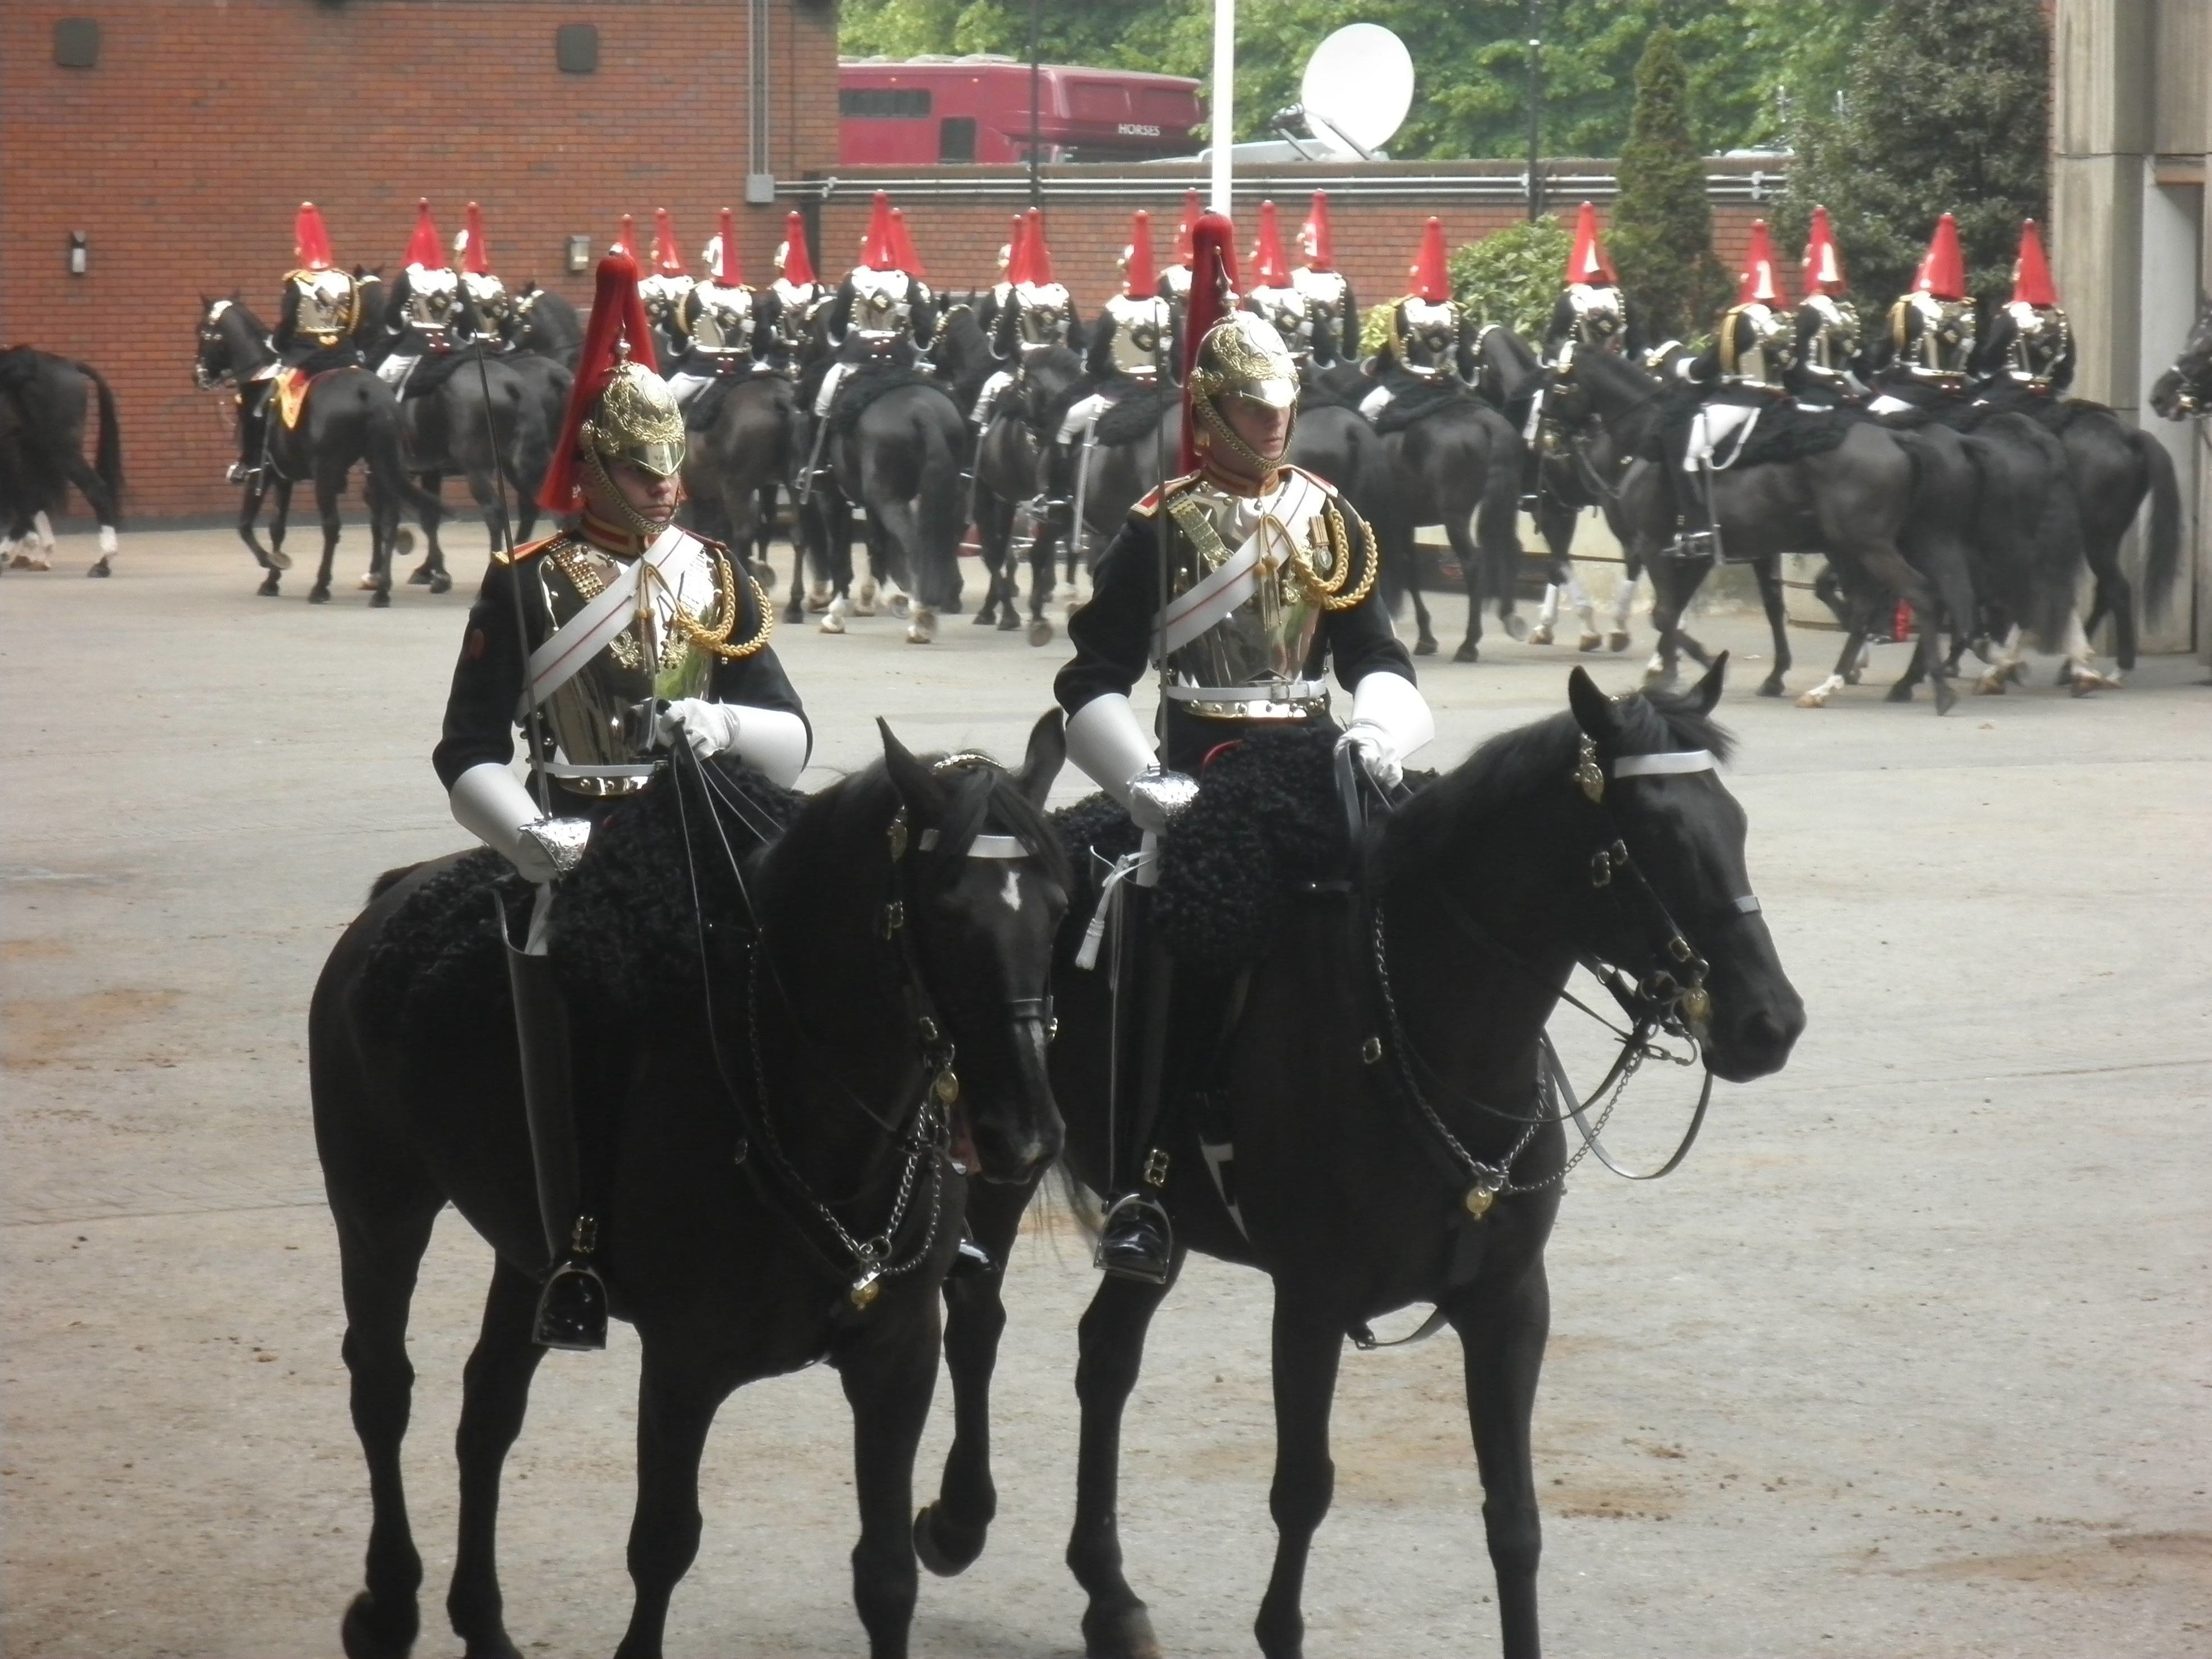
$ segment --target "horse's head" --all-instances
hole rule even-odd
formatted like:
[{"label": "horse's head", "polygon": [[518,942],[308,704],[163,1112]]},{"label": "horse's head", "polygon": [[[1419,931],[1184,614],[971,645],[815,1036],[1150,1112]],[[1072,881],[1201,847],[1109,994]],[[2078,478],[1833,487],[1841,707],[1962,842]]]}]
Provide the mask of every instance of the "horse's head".
[{"label": "horse's head", "polygon": [[258,325],[235,297],[211,299],[203,295],[193,369],[194,385],[203,392],[213,390],[227,382],[242,381],[266,355]]},{"label": "horse's head", "polygon": [[1578,903],[1583,954],[1619,967],[1697,1033],[1710,1069],[1729,1081],[1745,1081],[1780,1069],[1805,1025],[1804,1006],[1783,969],[1745,867],[1746,814],[1717,775],[1729,738],[1709,718],[1723,689],[1725,653],[1686,698],[1609,698],[1578,668],[1570,678],[1570,700],[1580,740],[1570,787],[1586,848]]},{"label": "horse's head", "polygon": [[954,1099],[945,1101],[955,1141],[987,1180],[1022,1181],[1059,1154],[1063,1130],[1048,1076],[1047,1049],[1054,1030],[1049,985],[1054,942],[1069,902],[1071,872],[1042,805],[1066,757],[1060,717],[1055,710],[1033,728],[1024,767],[1012,774],[981,756],[957,754],[930,763],[915,757],[883,726],[885,770],[900,805],[886,832],[897,872],[896,929],[923,1006],[916,1011],[925,1048],[940,1051]]},{"label": "horse's head", "polygon": [[1042,428],[1054,406],[1066,391],[1082,377],[1084,366],[1074,352],[1064,346],[1052,345],[1030,349],[1023,354],[1019,379],[1020,413],[1024,422],[1045,437]]},{"label": "horse's head", "polygon": [[2197,322],[2171,368],[2154,386],[2149,398],[2154,411],[2166,419],[2179,420],[2212,412],[2212,300],[2202,301]]}]

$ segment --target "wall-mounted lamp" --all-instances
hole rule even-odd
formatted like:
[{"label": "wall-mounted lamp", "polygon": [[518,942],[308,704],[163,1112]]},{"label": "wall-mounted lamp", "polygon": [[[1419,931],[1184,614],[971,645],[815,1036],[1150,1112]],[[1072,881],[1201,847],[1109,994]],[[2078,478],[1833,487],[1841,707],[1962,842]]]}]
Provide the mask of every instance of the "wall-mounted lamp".
[{"label": "wall-mounted lamp", "polygon": [[68,270],[71,275],[80,276],[88,274],[88,244],[86,234],[81,231],[72,231],[70,235],[68,255]]},{"label": "wall-mounted lamp", "polygon": [[572,274],[580,274],[589,270],[592,263],[592,238],[587,234],[572,234],[567,240],[567,267]]}]

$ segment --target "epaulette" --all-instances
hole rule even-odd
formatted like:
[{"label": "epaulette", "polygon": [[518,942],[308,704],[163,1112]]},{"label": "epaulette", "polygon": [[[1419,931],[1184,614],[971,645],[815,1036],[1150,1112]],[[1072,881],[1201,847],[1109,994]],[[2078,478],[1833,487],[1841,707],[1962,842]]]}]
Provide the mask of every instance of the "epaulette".
[{"label": "epaulette", "polygon": [[543,553],[562,538],[562,532],[551,535],[514,550],[511,556],[494,549],[491,556],[494,561],[500,563],[518,563]]},{"label": "epaulette", "polygon": [[1149,519],[1157,514],[1165,496],[1181,492],[1202,481],[1203,472],[1194,471],[1167,480],[1164,483],[1146,493],[1130,510],[1133,516]]},{"label": "epaulette", "polygon": [[1322,491],[1331,502],[1341,502],[1345,499],[1341,491],[1332,482],[1302,466],[1286,463],[1279,470],[1285,472],[1295,474]]}]

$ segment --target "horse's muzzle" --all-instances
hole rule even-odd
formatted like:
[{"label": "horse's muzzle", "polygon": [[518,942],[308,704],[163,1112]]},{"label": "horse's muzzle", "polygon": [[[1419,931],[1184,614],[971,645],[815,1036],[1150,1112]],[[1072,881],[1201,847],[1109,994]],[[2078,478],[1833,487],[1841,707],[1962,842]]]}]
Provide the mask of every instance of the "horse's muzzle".
[{"label": "horse's muzzle", "polygon": [[1786,983],[1778,993],[1753,1000],[1733,1012],[1725,997],[1717,997],[1704,1052],[1706,1064],[1723,1080],[1741,1084],[1778,1072],[1784,1066],[1807,1022],[1802,1001]]}]

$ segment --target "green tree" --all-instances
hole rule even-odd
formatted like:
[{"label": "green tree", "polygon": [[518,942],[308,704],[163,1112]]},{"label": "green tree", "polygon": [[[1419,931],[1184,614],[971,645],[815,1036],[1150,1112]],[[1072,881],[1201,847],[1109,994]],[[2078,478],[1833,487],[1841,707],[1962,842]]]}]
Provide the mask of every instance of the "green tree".
[{"label": "green tree", "polygon": [[1884,9],[1861,38],[1842,113],[1808,111],[1796,129],[1798,155],[1778,222],[1789,246],[1800,246],[1814,204],[1828,207],[1854,287],[1869,303],[1883,304],[1908,285],[1940,214],[1955,215],[1974,295],[2002,299],[2008,292],[2021,218],[2048,216],[2049,33],[2043,0],[1946,0],[1942,5],[1898,5]]},{"label": "green tree", "polygon": [[1652,33],[1637,67],[1635,96],[1628,140],[1620,153],[1620,193],[1611,227],[1610,251],[1628,300],[1652,342],[1701,330],[1727,293],[1727,279],[1711,252],[1712,217],[1705,185],[1704,152],[1692,134],[1687,71],[1672,31],[1663,26]]},{"label": "green tree", "polygon": [[1526,340],[1539,340],[1544,333],[1571,246],[1571,234],[1554,216],[1547,216],[1494,233],[1477,242],[1462,245],[1451,254],[1449,265],[1454,296],[1478,322],[1504,324]]}]

